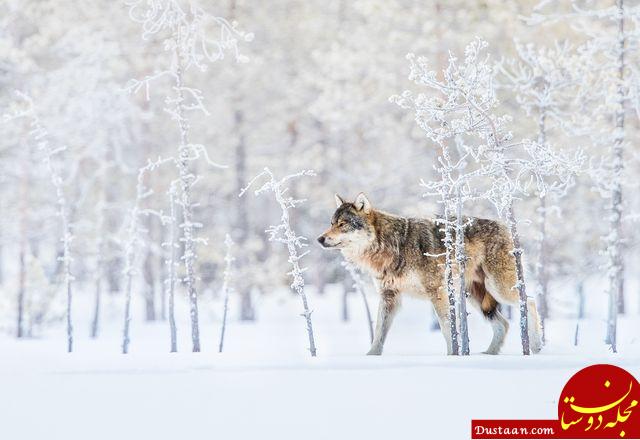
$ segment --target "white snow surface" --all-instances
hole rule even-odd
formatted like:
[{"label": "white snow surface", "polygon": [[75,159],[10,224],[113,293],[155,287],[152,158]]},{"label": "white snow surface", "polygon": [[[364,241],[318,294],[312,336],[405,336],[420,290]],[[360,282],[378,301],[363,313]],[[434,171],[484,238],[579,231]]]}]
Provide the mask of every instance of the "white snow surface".
[{"label": "white snow surface", "polygon": [[[335,288],[323,296],[310,294],[319,357],[311,358],[305,349],[308,343],[298,298],[286,292],[264,297],[259,302],[257,323],[238,323],[236,303],[232,305],[223,354],[216,353],[222,307],[220,299],[202,303],[202,353],[190,353],[187,301],[179,303],[179,353],[169,354],[169,331],[167,322],[145,323],[139,297],[133,315],[130,355],[120,354],[122,298],[116,295],[105,306],[105,323],[99,340],[89,339],[90,295],[77,295],[75,352],[67,355],[63,327],[47,331],[41,337],[19,341],[4,333],[0,338],[0,438],[13,440],[60,439],[72,440],[155,439],[361,439],[468,439],[471,418],[556,418],[557,399],[565,382],[579,369],[595,363],[619,364],[640,379],[640,319],[636,313],[620,320],[618,354],[609,353],[603,342],[606,295],[589,302],[588,316],[580,325],[580,345],[573,347],[575,320],[559,319],[548,323],[548,344],[539,356],[521,357],[517,322],[513,322],[502,356],[481,355],[490,341],[490,328],[473,310],[470,317],[471,357],[446,357],[442,334],[430,329],[432,316],[427,303],[405,297],[382,357],[368,357],[368,332],[359,296],[350,295],[350,322],[341,321],[340,292]],[[637,305],[632,303],[628,308],[637,312]],[[370,297],[374,311],[376,297]]]}]

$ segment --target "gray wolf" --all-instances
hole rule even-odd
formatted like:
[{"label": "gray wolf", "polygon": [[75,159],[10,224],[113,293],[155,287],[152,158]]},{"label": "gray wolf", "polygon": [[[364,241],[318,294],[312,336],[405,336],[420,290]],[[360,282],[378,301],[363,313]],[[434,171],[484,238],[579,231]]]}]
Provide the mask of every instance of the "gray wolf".
[{"label": "gray wolf", "polygon": [[[366,196],[361,192],[352,203],[335,196],[337,208],[332,217],[330,228],[318,237],[318,241],[324,248],[340,250],[345,258],[372,275],[380,297],[374,340],[368,355],[380,355],[391,324],[400,304],[402,294],[414,295],[431,301],[439,321],[441,330],[446,341],[448,354],[452,353],[448,297],[444,286],[444,251],[442,226],[428,219],[406,218],[374,209]],[[465,229],[465,249],[468,258],[465,274],[469,302],[481,312],[493,328],[493,338],[485,353],[498,354],[504,342],[509,325],[499,309],[498,304],[515,305],[519,303],[518,291],[513,288],[516,284],[515,260],[512,254],[513,244],[506,226],[495,220],[473,218]],[[540,325],[535,302],[530,298],[528,302],[528,313],[530,344],[533,352],[539,352],[542,346]]]}]

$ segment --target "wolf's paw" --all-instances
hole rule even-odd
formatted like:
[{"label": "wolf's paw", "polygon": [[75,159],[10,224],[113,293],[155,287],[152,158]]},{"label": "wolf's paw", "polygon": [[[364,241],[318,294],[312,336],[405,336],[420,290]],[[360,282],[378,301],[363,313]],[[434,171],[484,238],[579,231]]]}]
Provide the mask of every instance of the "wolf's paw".
[{"label": "wolf's paw", "polygon": [[382,350],[381,349],[373,348],[366,353],[366,355],[371,356],[379,356],[382,354]]},{"label": "wolf's paw", "polygon": [[483,354],[492,355],[498,355],[499,353],[499,351],[497,350],[488,349],[488,350],[482,352]]},{"label": "wolf's paw", "polygon": [[533,340],[530,346],[531,352],[534,354],[539,354],[542,349],[542,343],[541,341],[537,341],[533,342]]},{"label": "wolf's paw", "polygon": [[532,354],[537,354],[542,350],[543,346],[542,338],[539,332],[533,332],[529,331],[530,337],[530,350]]}]

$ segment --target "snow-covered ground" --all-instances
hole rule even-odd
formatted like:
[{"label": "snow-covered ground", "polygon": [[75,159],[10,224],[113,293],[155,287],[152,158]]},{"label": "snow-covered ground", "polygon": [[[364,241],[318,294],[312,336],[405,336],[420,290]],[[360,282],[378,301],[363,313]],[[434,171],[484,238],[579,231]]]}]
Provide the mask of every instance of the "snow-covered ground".
[{"label": "snow-covered ground", "polygon": [[[426,303],[406,297],[382,357],[367,357],[368,333],[359,297],[350,297],[350,322],[341,322],[340,293],[334,290],[322,297],[311,294],[319,357],[312,359],[305,351],[307,342],[298,299],[286,293],[264,298],[258,305],[259,320],[252,324],[230,321],[223,355],[217,353],[219,302],[202,304],[202,354],[190,353],[188,322],[180,320],[180,353],[168,354],[168,328],[166,323],[144,324],[140,307],[134,315],[130,355],[119,353],[121,297],[106,306],[107,316],[101,337],[96,342],[88,338],[89,298],[78,298],[76,310],[76,353],[65,353],[64,328],[48,330],[41,338],[17,341],[8,335],[0,335],[0,438],[13,440],[186,439],[391,439],[469,439],[471,418],[555,418],[559,392],[570,376],[586,365],[605,362],[620,365],[640,378],[640,319],[636,313],[620,320],[619,354],[610,354],[602,343],[604,325],[597,301],[589,302],[588,317],[580,326],[580,345],[573,347],[575,322],[569,319],[548,322],[549,342],[540,356],[521,357],[517,327],[514,322],[502,356],[480,355],[489,343],[491,329],[474,313],[471,318],[472,357],[444,357],[444,342],[439,332],[430,330],[432,316]],[[185,305],[181,303],[180,316],[187,317]],[[630,303],[630,309],[637,312],[637,304]]]}]

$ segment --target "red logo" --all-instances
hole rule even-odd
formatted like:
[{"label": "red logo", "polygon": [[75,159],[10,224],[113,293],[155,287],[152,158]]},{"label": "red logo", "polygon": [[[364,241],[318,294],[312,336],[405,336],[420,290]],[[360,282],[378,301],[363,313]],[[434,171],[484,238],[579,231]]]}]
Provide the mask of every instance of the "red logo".
[{"label": "red logo", "polygon": [[599,364],[584,368],[571,377],[561,392],[558,403],[558,420],[472,420],[472,439],[528,438],[545,439],[567,438],[576,439],[640,439],[640,384],[630,373],[619,367],[606,364]]},{"label": "red logo", "polygon": [[575,438],[640,438],[640,412],[633,412],[640,400],[640,384],[630,373],[623,369],[612,365],[600,364],[588,367],[575,374],[567,383],[561,393],[558,406],[558,416],[562,430],[570,433]]}]

